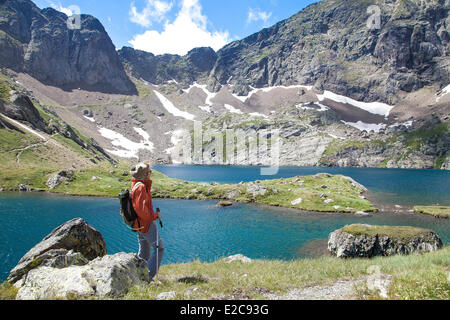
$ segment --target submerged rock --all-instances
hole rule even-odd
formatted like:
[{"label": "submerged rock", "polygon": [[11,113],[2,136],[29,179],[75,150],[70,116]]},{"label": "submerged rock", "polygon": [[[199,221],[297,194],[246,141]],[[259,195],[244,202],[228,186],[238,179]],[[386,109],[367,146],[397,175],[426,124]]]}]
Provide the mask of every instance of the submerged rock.
[{"label": "submerged rock", "polygon": [[328,244],[328,250],[334,255],[341,258],[351,258],[364,257],[368,258],[376,256],[388,256],[398,254],[410,254],[416,252],[431,252],[442,248],[443,244],[439,236],[434,231],[419,228],[409,227],[376,226],[356,224],[357,225],[351,225],[335,231],[329,235]]},{"label": "submerged rock", "polygon": [[230,201],[220,201],[217,205],[217,206],[222,207],[228,207],[233,205],[234,204]]}]

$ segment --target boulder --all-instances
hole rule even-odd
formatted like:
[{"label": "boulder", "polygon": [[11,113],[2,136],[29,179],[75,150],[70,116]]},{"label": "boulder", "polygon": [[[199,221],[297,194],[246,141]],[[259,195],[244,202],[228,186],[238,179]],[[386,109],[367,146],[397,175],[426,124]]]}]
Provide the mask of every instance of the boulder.
[{"label": "boulder", "polygon": [[219,207],[228,207],[233,205],[234,204],[230,201],[221,201],[216,205]]},{"label": "boulder", "polygon": [[387,226],[373,226],[369,225],[355,224],[343,228],[330,233],[328,241],[328,250],[334,255],[341,258],[354,258],[361,257],[368,258],[376,256],[389,256],[397,254],[410,254],[416,252],[431,252],[440,249],[443,245],[442,241],[434,231],[419,228],[398,226],[399,227]]},{"label": "boulder", "polygon": [[66,181],[71,181],[73,178],[74,174],[75,173],[71,170],[67,171],[63,171],[56,173],[49,178],[45,184],[51,189],[53,189],[60,185],[62,183]]},{"label": "boulder", "polygon": [[225,262],[229,264],[230,263],[237,261],[244,263],[251,263],[252,261],[253,260],[241,254],[237,254],[237,255],[230,256],[224,259]]},{"label": "boulder", "polygon": [[246,192],[252,195],[253,198],[255,198],[258,196],[263,196],[269,191],[265,187],[257,183],[252,182],[247,185]]},{"label": "boulder", "polygon": [[147,263],[135,254],[118,253],[114,255],[109,255],[97,258],[83,266],[72,266],[61,269],[43,266],[39,268],[31,270],[28,274],[16,297],[17,300],[32,300],[62,298],[80,298],[93,297],[104,298],[109,297],[113,298],[123,296],[133,286],[148,282],[148,274]]},{"label": "boulder", "polygon": [[39,267],[43,265],[55,267],[67,266],[70,264],[82,264],[99,257],[107,255],[106,244],[101,233],[89,225],[81,217],[70,221],[62,225],[55,229],[39,243],[23,256],[17,265],[12,269],[8,278],[8,282],[15,283],[24,277],[31,270]]}]

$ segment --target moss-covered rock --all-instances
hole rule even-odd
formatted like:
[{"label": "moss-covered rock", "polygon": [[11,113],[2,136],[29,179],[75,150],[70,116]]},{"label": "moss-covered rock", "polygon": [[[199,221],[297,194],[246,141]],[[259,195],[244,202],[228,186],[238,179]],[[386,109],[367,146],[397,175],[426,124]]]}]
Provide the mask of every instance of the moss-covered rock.
[{"label": "moss-covered rock", "polygon": [[442,241],[436,233],[430,230],[405,226],[374,226],[368,225],[356,224],[343,227],[330,234],[328,244],[328,249],[332,254],[342,258],[370,257],[379,256],[388,256],[398,254],[410,254],[416,252],[430,252],[438,250],[443,246]]},{"label": "moss-covered rock", "polygon": [[441,218],[448,219],[450,216],[450,206],[418,206],[414,207],[414,212],[424,214],[431,215],[437,218]]}]

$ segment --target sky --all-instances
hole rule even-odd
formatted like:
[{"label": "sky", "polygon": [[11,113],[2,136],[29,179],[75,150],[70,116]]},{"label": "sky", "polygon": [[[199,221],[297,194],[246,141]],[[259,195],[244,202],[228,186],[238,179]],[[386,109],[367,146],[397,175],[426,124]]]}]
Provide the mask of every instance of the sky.
[{"label": "sky", "polygon": [[230,42],[244,38],[291,16],[316,0],[94,0],[33,0],[39,8],[51,7],[69,15],[75,13],[90,14],[99,19],[105,28],[117,49],[127,46],[157,54],[167,53],[184,55],[190,50],[196,47],[208,46],[217,51]]}]

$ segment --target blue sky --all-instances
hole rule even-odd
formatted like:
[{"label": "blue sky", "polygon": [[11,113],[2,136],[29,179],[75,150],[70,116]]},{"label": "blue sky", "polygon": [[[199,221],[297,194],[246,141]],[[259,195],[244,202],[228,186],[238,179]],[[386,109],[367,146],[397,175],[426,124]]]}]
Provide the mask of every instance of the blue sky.
[{"label": "blue sky", "polygon": [[100,20],[117,48],[128,46],[158,54],[168,53],[185,55],[192,48],[200,46],[211,46],[215,51],[234,40],[241,39],[275,23],[291,16],[317,0],[33,0],[40,8],[52,7],[68,14],[76,11],[74,6],[78,7],[83,14],[91,14]]}]

